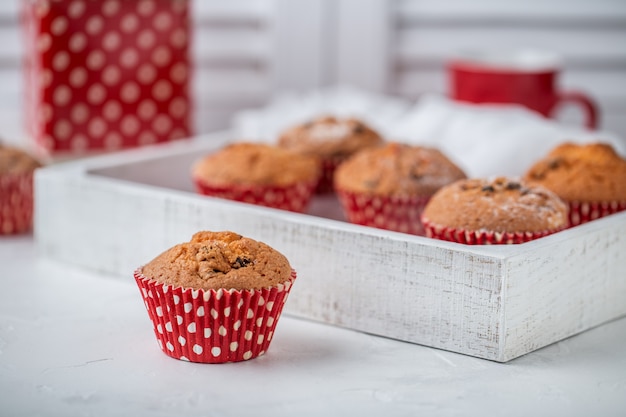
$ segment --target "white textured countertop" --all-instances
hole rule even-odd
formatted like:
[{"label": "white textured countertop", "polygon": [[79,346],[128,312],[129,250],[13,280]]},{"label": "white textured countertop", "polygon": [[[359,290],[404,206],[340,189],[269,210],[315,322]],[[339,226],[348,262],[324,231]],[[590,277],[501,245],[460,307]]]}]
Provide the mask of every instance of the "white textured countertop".
[{"label": "white textured countertop", "polygon": [[267,355],[247,362],[217,365],[196,364],[170,359],[159,350],[132,275],[125,281],[37,257],[32,236],[0,238],[0,415],[5,416],[202,416],[224,416],[411,415],[457,416],[476,415],[626,416],[626,319],[614,321],[505,364],[493,362],[283,316]]}]

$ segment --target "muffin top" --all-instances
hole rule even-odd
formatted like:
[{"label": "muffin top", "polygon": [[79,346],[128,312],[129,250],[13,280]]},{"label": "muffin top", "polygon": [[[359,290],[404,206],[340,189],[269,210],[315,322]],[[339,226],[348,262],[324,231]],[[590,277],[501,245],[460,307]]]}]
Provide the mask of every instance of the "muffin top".
[{"label": "muffin top", "polygon": [[0,143],[0,174],[19,174],[31,172],[42,165],[34,158],[24,151],[17,148]]},{"label": "muffin top", "polygon": [[361,121],[355,118],[338,119],[332,116],[324,116],[305,123],[294,126],[284,131],[279,137],[278,142],[279,146],[304,154],[313,155],[324,158],[330,158],[335,157],[344,158],[364,148],[380,145],[384,141],[379,134]]},{"label": "muffin top", "polygon": [[161,283],[178,287],[207,290],[214,289],[234,289],[239,290],[268,288],[290,280],[292,270],[288,261],[282,254],[265,244],[229,231],[219,232],[202,231],[194,234],[190,242],[181,243],[165,251],[143,267],[141,272],[145,277]]},{"label": "muffin top", "polygon": [[215,185],[229,185],[233,184],[250,185],[269,185],[286,186],[303,181],[318,181],[320,168],[318,160],[312,156],[301,155],[273,145],[258,143],[239,142],[228,145],[216,152],[205,157],[195,164],[192,170],[192,176]]},{"label": "muffin top", "polygon": [[581,144],[565,143],[556,147],[544,158],[533,165],[525,174],[524,179],[530,182],[543,185],[554,192],[565,201],[595,202],[600,201],[626,201],[626,160],[618,155],[611,145],[602,143]]},{"label": "muffin top", "polygon": [[463,171],[447,158],[443,153],[436,149],[393,142],[389,142],[382,146],[363,150],[355,154],[339,166],[335,176],[335,187],[347,191],[380,195],[431,195],[444,185],[466,177]]},{"label": "muffin top", "polygon": [[568,207],[552,192],[541,186],[534,186],[517,179],[498,177],[490,179],[467,179],[458,181],[442,188],[432,197],[426,206],[422,218],[438,225],[467,230],[483,230],[497,232],[538,232],[561,229],[567,225]]}]

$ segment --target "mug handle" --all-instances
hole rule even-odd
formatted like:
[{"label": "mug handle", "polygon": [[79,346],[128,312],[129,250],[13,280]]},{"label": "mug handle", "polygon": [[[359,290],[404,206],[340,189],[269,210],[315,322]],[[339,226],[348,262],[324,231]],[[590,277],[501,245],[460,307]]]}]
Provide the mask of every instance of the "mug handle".
[{"label": "mug handle", "polygon": [[594,131],[597,127],[597,122],[598,108],[595,102],[588,96],[583,93],[574,91],[567,92],[559,92],[553,105],[550,112],[552,113],[561,103],[572,103],[581,107],[585,114],[585,126],[589,129]]}]

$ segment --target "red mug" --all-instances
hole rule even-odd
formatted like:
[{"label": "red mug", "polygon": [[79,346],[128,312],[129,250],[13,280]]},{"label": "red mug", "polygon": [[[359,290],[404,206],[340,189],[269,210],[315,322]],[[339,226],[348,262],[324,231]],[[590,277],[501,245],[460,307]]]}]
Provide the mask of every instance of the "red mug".
[{"label": "red mug", "polygon": [[547,117],[553,117],[558,106],[567,102],[580,106],[585,116],[585,125],[590,129],[597,129],[597,106],[590,97],[580,92],[572,91],[558,91],[556,82],[561,70],[559,59],[550,54],[533,51],[523,51],[518,53],[502,54],[479,53],[462,55],[450,61],[448,71],[451,91],[450,96],[456,100],[474,103],[486,103],[519,104],[536,111]]}]

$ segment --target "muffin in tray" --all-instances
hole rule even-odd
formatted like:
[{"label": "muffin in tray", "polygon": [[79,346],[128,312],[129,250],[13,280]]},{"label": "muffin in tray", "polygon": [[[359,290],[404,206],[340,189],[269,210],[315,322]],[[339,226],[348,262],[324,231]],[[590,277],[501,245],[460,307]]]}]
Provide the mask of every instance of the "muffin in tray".
[{"label": "muffin in tray", "polygon": [[323,116],[305,123],[288,128],[280,134],[278,141],[279,146],[302,154],[316,156],[322,165],[322,176],[316,191],[320,193],[327,193],[333,191],[333,177],[336,167],[347,158],[360,150],[371,147],[381,145],[383,141],[382,137],[374,130],[362,121],[355,118],[339,118],[332,116]]},{"label": "muffin in tray", "polygon": [[273,145],[260,143],[239,142],[230,144],[219,150],[202,158],[192,167],[192,176],[197,190],[200,194],[297,212],[305,212],[320,177],[319,163],[314,157],[298,154]]},{"label": "muffin in tray", "polygon": [[176,245],[135,271],[134,276],[141,293],[159,345],[164,353],[173,358],[195,362],[210,363],[236,362],[254,358],[265,353],[268,349],[283,307],[296,276],[287,259],[278,251],[261,242],[230,232],[215,232],[203,231],[195,234],[190,241]]},{"label": "muffin in tray", "polygon": [[420,220],[421,212],[432,195],[444,185],[466,177],[463,171],[440,151],[436,149],[388,141],[385,145],[360,151],[339,166],[335,175],[334,185],[346,217],[353,223],[413,234],[422,235],[424,231]]},{"label": "muffin in tray", "polygon": [[603,143],[593,143],[585,144],[563,143],[552,150],[549,154],[529,168],[524,177],[529,182],[542,185],[551,190],[569,205],[569,217],[570,225],[574,226],[621,211],[626,210],[626,160],[617,153],[611,145]]},{"label": "muffin in tray", "polygon": [[32,229],[33,203],[33,176],[35,169],[41,166],[40,162],[25,151],[18,148],[0,143],[0,235],[24,233]]},{"label": "muffin in tray", "polygon": [[427,204],[422,215],[422,220],[428,237],[468,244],[510,244],[527,242],[559,231],[567,227],[567,206],[558,196],[542,186],[534,186],[514,178],[498,177],[487,179],[468,179],[455,182],[440,189]]}]

